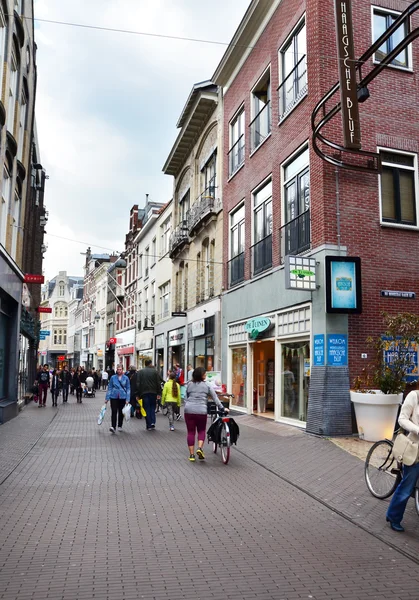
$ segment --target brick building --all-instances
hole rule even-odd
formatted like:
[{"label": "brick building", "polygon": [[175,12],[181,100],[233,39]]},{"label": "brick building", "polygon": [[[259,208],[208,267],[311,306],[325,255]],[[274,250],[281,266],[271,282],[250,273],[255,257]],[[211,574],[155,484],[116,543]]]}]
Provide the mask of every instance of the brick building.
[{"label": "brick building", "polygon": [[[380,333],[381,312],[417,311],[416,300],[382,296],[383,290],[419,291],[417,279],[418,261],[418,170],[417,161],[419,125],[416,116],[418,97],[415,73],[419,64],[419,43],[400,53],[369,86],[370,98],[360,106],[362,149],[380,155],[383,172],[358,172],[338,168],[322,160],[313,150],[311,120],[314,107],[339,79],[333,4],[314,0],[300,1],[292,0],[252,1],[212,79],[223,91],[224,113],[223,190],[225,263],[222,308],[223,370],[238,409],[250,413],[264,412],[267,416],[305,426],[309,432],[328,435],[350,433],[352,429],[349,383],[363,366],[361,354],[366,352],[365,336]],[[326,257],[360,257],[363,309],[361,314],[333,314],[326,311]],[[361,56],[407,6],[399,0],[352,1],[356,57]],[[419,14],[413,14],[362,66],[363,77],[401,41],[408,31],[419,25]],[[342,126],[340,112],[321,132],[337,144],[342,144]],[[355,267],[348,261],[350,276],[343,274],[340,285],[355,285]],[[307,259],[288,268],[289,256]],[[301,280],[291,274],[306,271]]]}]

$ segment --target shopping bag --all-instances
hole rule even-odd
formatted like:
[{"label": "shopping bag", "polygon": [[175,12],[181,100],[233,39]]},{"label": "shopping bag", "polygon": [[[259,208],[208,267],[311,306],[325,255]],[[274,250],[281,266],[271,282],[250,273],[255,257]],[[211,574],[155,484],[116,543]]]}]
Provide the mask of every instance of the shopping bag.
[{"label": "shopping bag", "polygon": [[97,425],[101,425],[103,421],[105,414],[107,406],[105,403],[101,408],[98,419],[97,423],[99,424]]},{"label": "shopping bag", "polygon": [[141,412],[141,415],[144,417],[146,417],[146,412],[143,406],[143,402],[142,399],[138,399],[137,401]]},{"label": "shopping bag", "polygon": [[131,404],[128,403],[123,407],[122,412],[127,422],[130,420],[131,416]]}]

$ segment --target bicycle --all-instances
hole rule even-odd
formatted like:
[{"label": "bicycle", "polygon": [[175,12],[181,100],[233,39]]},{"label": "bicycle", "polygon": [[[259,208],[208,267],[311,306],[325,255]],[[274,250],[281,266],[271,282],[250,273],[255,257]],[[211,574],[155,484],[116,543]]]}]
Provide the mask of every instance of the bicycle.
[{"label": "bicycle", "polygon": [[[402,479],[402,469],[403,465],[396,460],[392,454],[393,444],[393,440],[386,439],[375,442],[370,449],[365,460],[364,473],[366,484],[371,494],[378,499],[386,499],[392,495]],[[419,516],[419,477],[412,495],[415,501],[415,508]],[[401,430],[395,432],[396,436]]]},{"label": "bicycle", "polygon": [[[230,423],[230,418],[225,412],[220,410],[216,407],[214,402],[208,403],[208,412],[211,416],[211,426],[218,421],[221,420],[222,423],[220,427],[219,438],[219,443],[212,441],[213,451],[216,455],[219,445],[221,450],[221,456],[223,464],[228,464],[230,458],[231,444],[231,439],[229,423]],[[222,402],[225,408],[229,408],[229,400],[235,396],[232,394],[218,394],[219,399],[224,398],[228,400]]]}]

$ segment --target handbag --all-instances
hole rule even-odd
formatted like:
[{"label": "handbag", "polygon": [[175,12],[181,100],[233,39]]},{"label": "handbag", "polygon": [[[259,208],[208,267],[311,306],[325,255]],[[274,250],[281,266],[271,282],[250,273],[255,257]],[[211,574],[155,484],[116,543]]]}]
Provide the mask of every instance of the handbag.
[{"label": "handbag", "polygon": [[416,463],[418,459],[419,449],[419,444],[415,443],[408,439],[406,435],[399,433],[394,441],[392,453],[394,457],[397,461],[402,463],[407,466],[410,466]]}]

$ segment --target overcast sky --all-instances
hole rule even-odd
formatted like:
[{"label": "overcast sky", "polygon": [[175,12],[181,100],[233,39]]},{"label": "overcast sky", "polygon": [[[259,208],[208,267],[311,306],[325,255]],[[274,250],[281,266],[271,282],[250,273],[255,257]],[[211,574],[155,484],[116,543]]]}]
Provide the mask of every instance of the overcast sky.
[{"label": "overcast sky", "polygon": [[[42,164],[50,177],[46,184],[45,203],[49,212],[46,240],[48,247],[44,263],[45,276],[49,279],[62,270],[81,276],[86,246],[54,237],[59,236],[89,243],[94,252],[107,252],[94,245],[122,251],[129,224],[129,211],[133,204],[144,206],[146,192],[155,201],[167,202],[171,197],[172,177],[162,174],[162,168],[177,135],[176,123],[193,84],[210,78],[225,50],[224,46],[148,37],[36,22],[38,78],[36,113]],[[244,14],[250,0],[211,0],[59,0],[35,0],[35,14],[37,18],[155,33],[229,42]]]}]

